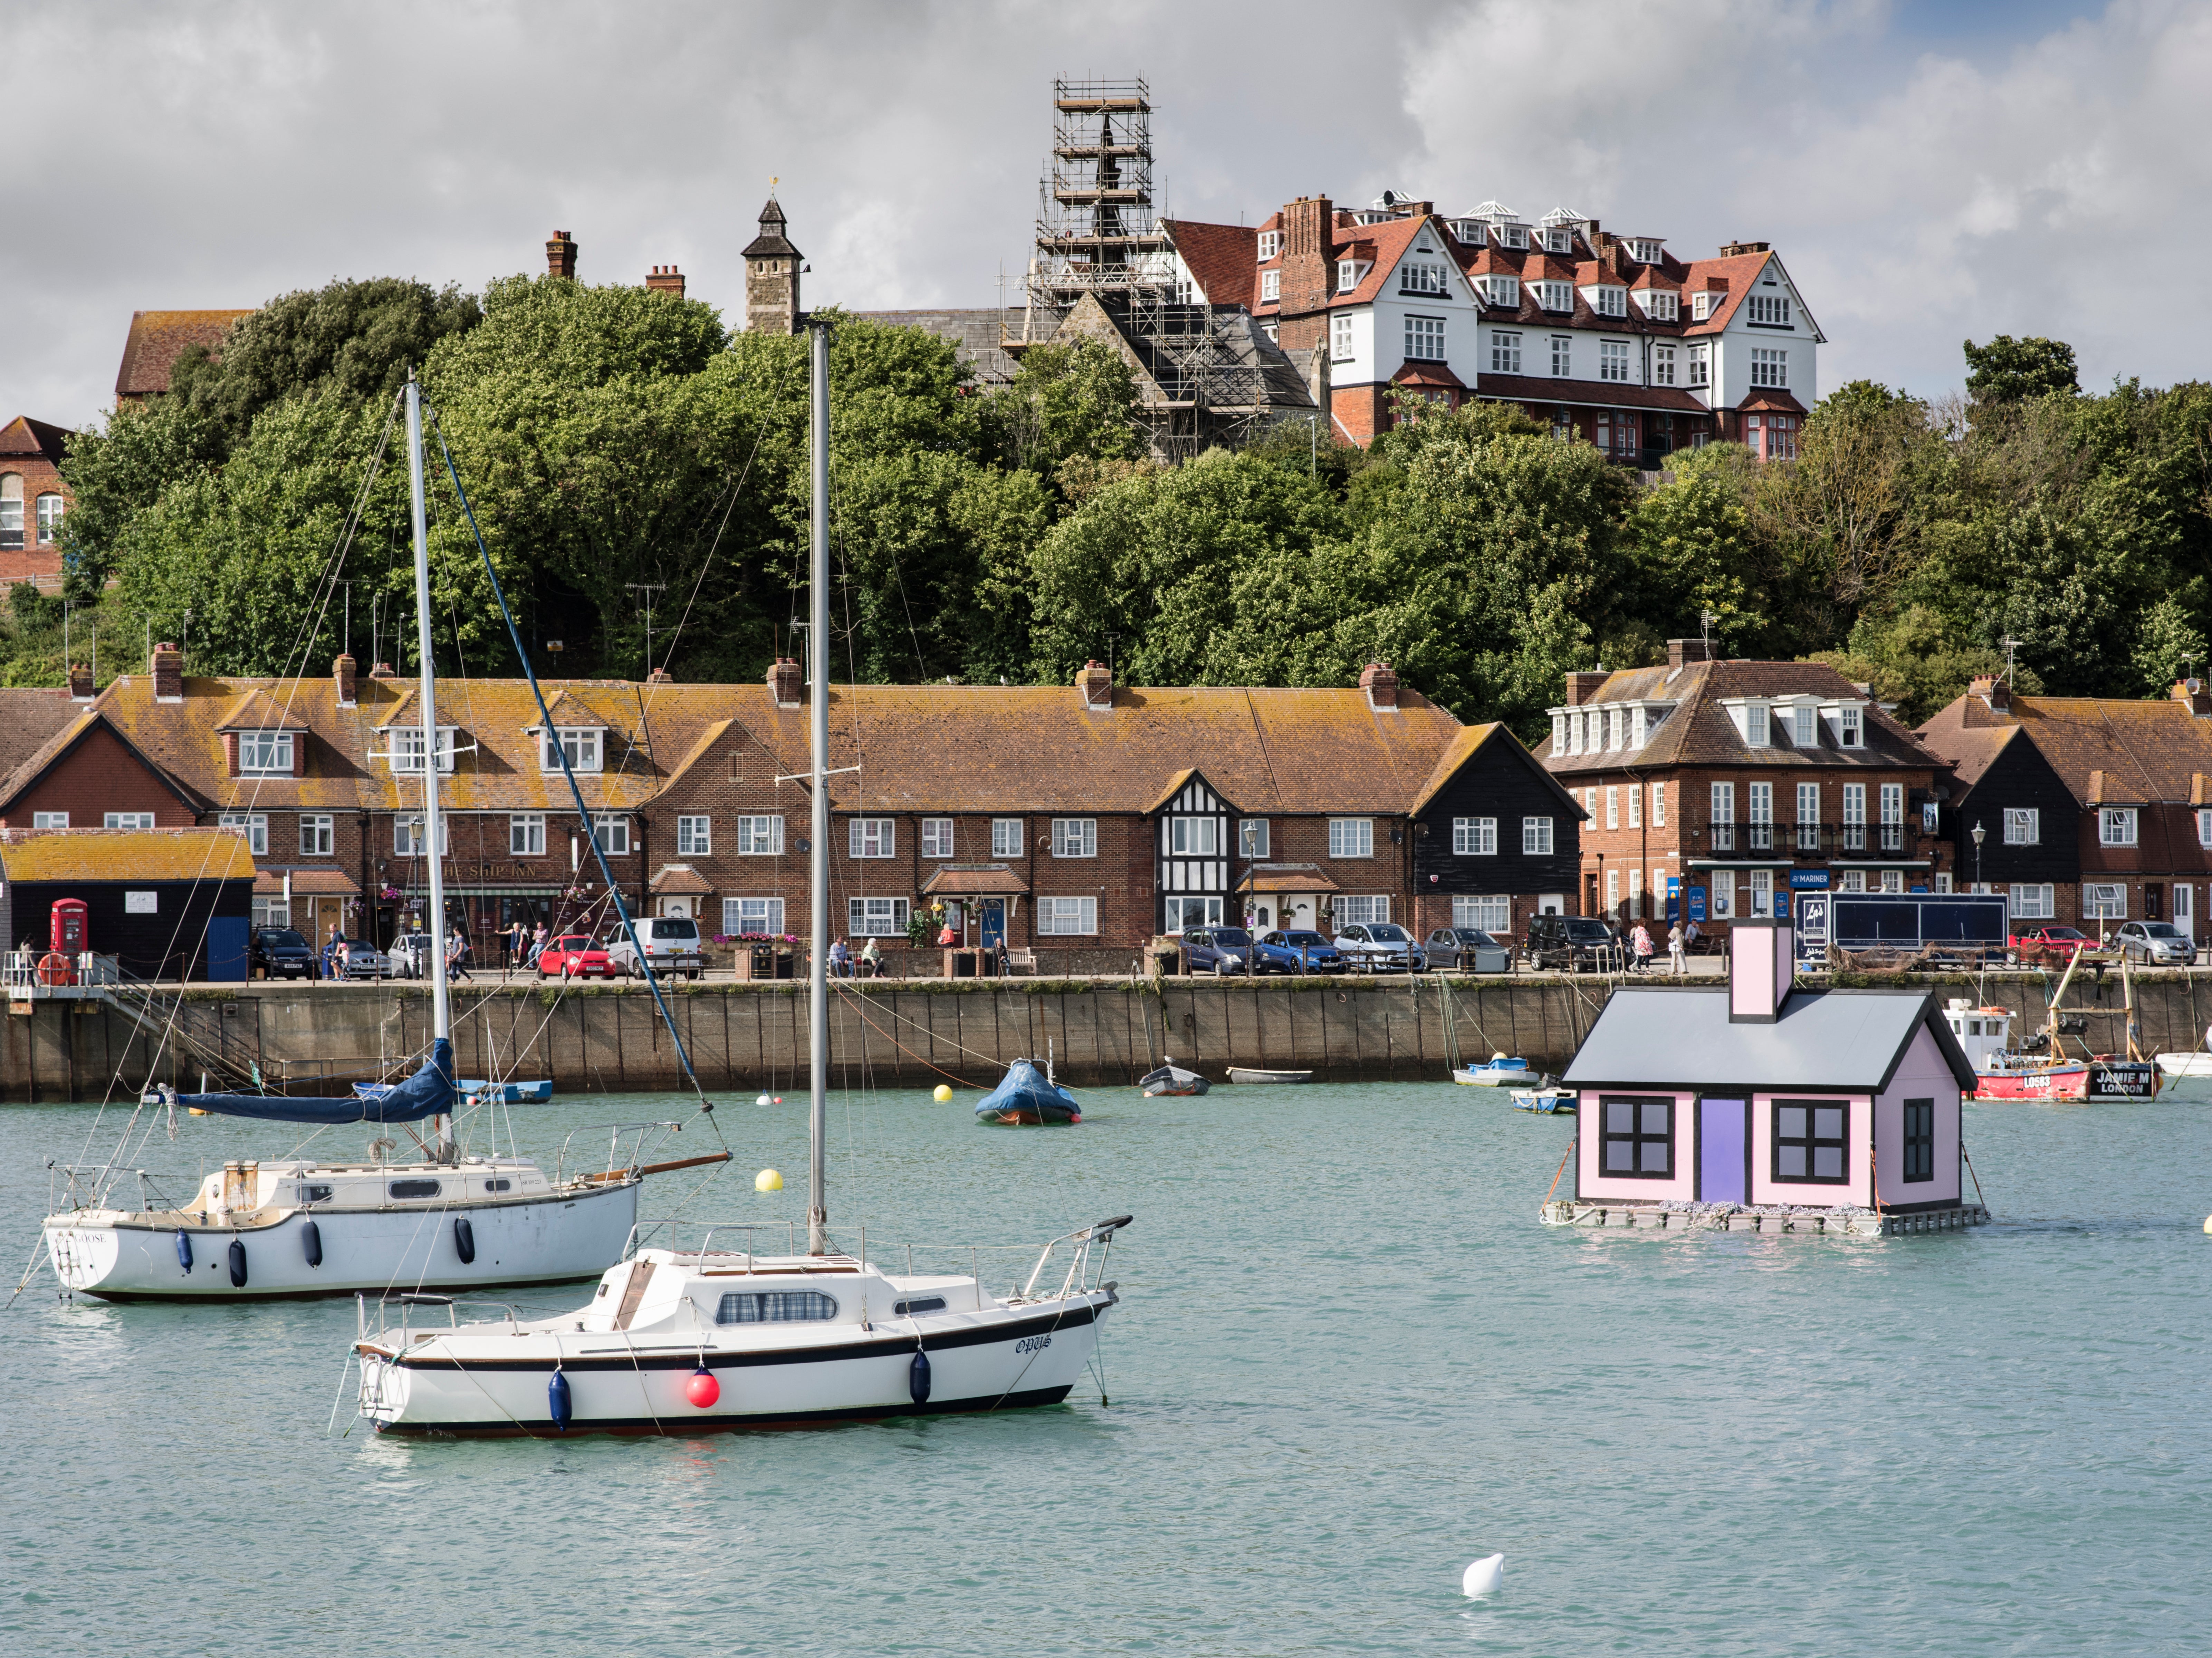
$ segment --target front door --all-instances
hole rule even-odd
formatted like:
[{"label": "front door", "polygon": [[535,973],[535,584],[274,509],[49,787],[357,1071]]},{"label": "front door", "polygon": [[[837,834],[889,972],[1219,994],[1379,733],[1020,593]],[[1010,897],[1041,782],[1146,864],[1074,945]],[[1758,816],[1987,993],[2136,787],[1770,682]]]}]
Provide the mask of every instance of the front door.
[{"label": "front door", "polygon": [[999,948],[1005,942],[1006,923],[1005,901],[1001,898],[986,898],[979,901],[979,918],[980,942],[984,948]]},{"label": "front door", "polygon": [[664,897],[660,902],[660,914],[665,917],[691,919],[693,912],[693,900],[690,896]]},{"label": "front door", "polygon": [[1698,1102],[1698,1199],[1704,1202],[1747,1202],[1748,1104],[1747,1100],[1703,1098]]},{"label": "front door", "polygon": [[2194,943],[2192,887],[2185,884],[2177,884],[2172,888],[2172,920],[2178,931]]}]

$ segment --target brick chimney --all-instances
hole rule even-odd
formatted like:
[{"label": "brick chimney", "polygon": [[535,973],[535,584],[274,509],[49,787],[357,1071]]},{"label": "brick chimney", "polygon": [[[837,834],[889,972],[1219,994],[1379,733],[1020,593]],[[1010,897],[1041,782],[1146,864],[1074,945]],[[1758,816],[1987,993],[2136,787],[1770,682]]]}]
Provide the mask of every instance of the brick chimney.
[{"label": "brick chimney", "polygon": [[1680,671],[1686,665],[1711,659],[1710,647],[1701,636],[1696,639],[1670,639],[1668,642],[1670,676]]},{"label": "brick chimney", "polygon": [[647,683],[653,684],[671,684],[674,683],[673,676],[664,667],[653,669],[648,675]]},{"label": "brick chimney", "polygon": [[644,285],[648,291],[668,293],[679,299],[684,297],[686,288],[685,278],[673,264],[665,266],[653,266]]},{"label": "brick chimney", "polygon": [[556,230],[545,245],[549,275],[574,281],[576,272],[577,245],[567,230]]},{"label": "brick chimney", "polygon": [[1976,676],[1970,680],[1969,695],[1980,698],[1991,711],[2001,713],[2009,711],[2009,688],[2000,679],[1993,676]]},{"label": "brick chimney", "polygon": [[1371,663],[1364,669],[1358,683],[1366,695],[1371,710],[1395,710],[1399,705],[1399,681],[1394,669],[1386,664]]},{"label": "brick chimney", "polygon": [[82,664],[70,664],[68,674],[70,692],[72,701],[88,702],[94,699],[94,690],[93,673],[90,666]]},{"label": "brick chimney", "polygon": [[389,662],[379,662],[373,665],[369,674],[372,679],[389,680],[396,677],[395,669]]},{"label": "brick chimney", "polygon": [[769,671],[767,683],[776,707],[784,709],[794,709],[804,706],[805,695],[802,671],[799,664],[793,659],[778,658]]},{"label": "brick chimney", "polygon": [[356,707],[357,701],[357,663],[349,653],[341,653],[334,661],[333,674],[337,689],[337,706],[343,708]]},{"label": "brick chimney", "polygon": [[1285,250],[1281,268],[1280,312],[1285,318],[1325,309],[1331,291],[1333,271],[1329,258],[1334,210],[1328,197],[1300,197],[1284,207]]},{"label": "brick chimney", "polygon": [[183,653],[173,642],[164,641],[156,645],[152,654],[151,668],[157,702],[181,702],[183,696]]},{"label": "brick chimney", "polygon": [[2212,694],[2208,694],[2203,680],[2194,677],[2176,681],[2170,694],[2174,701],[2185,703],[2190,708],[2194,718],[2212,718]]},{"label": "brick chimney", "polygon": [[1113,684],[1111,672],[1103,665],[1091,659],[1076,677],[1075,683],[1086,711],[1104,713],[1113,711]]},{"label": "brick chimney", "polygon": [[1565,677],[1565,703],[1569,706],[1578,706],[1594,700],[1601,688],[1611,676],[1601,670],[1596,671],[1570,671]]}]

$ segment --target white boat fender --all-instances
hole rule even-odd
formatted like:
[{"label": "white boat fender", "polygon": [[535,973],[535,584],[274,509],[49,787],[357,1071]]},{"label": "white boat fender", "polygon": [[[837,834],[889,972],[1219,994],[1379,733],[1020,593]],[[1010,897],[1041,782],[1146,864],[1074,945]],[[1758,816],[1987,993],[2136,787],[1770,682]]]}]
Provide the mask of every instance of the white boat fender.
[{"label": "white boat fender", "polygon": [[569,1384],[563,1372],[556,1367],[550,1378],[548,1387],[549,1410],[556,1432],[565,1434],[573,1415],[573,1402]]},{"label": "white boat fender", "polygon": [[228,1261],[230,1281],[234,1288],[245,1288],[248,1278],[246,1248],[241,1240],[233,1238],[228,1248]]},{"label": "white boat fender", "polygon": [[918,1406],[927,1403],[930,1396],[932,1385],[931,1365],[926,1351],[918,1345],[909,1368],[909,1388],[912,1402]]},{"label": "white boat fender", "polygon": [[2209,1235],[2212,1235],[2212,1216],[2208,1216],[2203,1227],[2204,1232]]},{"label": "white boat fender", "polygon": [[313,1219],[307,1219],[301,1228],[301,1239],[304,1256],[307,1265],[311,1268],[319,1268],[322,1263],[323,1253],[319,1225]]},{"label": "white boat fender", "polygon": [[466,1217],[455,1217],[453,1230],[457,1254],[464,1265],[471,1265],[477,1256],[471,1223]]},{"label": "white boat fender", "polygon": [[1462,1581],[1463,1594],[1469,1598],[1480,1598],[1497,1593],[1503,1588],[1504,1555],[1501,1552],[1476,1560],[1467,1568]]},{"label": "white boat fender", "polygon": [[185,1229],[180,1227],[176,1230],[174,1236],[176,1254],[183,1272],[189,1274],[193,1266],[193,1252],[190,1236]]}]

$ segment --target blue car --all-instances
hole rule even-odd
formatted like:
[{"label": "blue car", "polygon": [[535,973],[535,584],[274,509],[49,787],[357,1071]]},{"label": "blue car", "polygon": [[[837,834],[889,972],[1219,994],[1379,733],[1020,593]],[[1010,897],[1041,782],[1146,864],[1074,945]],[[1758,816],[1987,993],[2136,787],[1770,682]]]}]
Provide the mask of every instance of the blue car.
[{"label": "blue car", "polygon": [[1333,943],[1318,932],[1275,930],[1261,935],[1255,948],[1260,970],[1296,973],[1342,971],[1344,965],[1343,957]]}]

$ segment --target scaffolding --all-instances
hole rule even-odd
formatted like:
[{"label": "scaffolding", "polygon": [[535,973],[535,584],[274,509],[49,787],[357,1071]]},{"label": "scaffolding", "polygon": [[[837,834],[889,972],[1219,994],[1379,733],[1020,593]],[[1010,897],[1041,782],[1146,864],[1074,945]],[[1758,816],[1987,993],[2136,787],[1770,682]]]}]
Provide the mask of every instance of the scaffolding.
[{"label": "scaffolding", "polygon": [[1109,319],[1147,376],[1142,410],[1156,458],[1178,462],[1215,445],[1234,446],[1246,439],[1277,405],[1267,385],[1267,353],[1242,310],[1220,313],[1182,276],[1171,236],[1155,218],[1150,93],[1146,81],[1055,80],[1053,148],[1040,184],[1036,240],[1018,313],[1006,311],[1001,347],[1012,355],[1054,337],[1074,309],[1089,299]]}]

